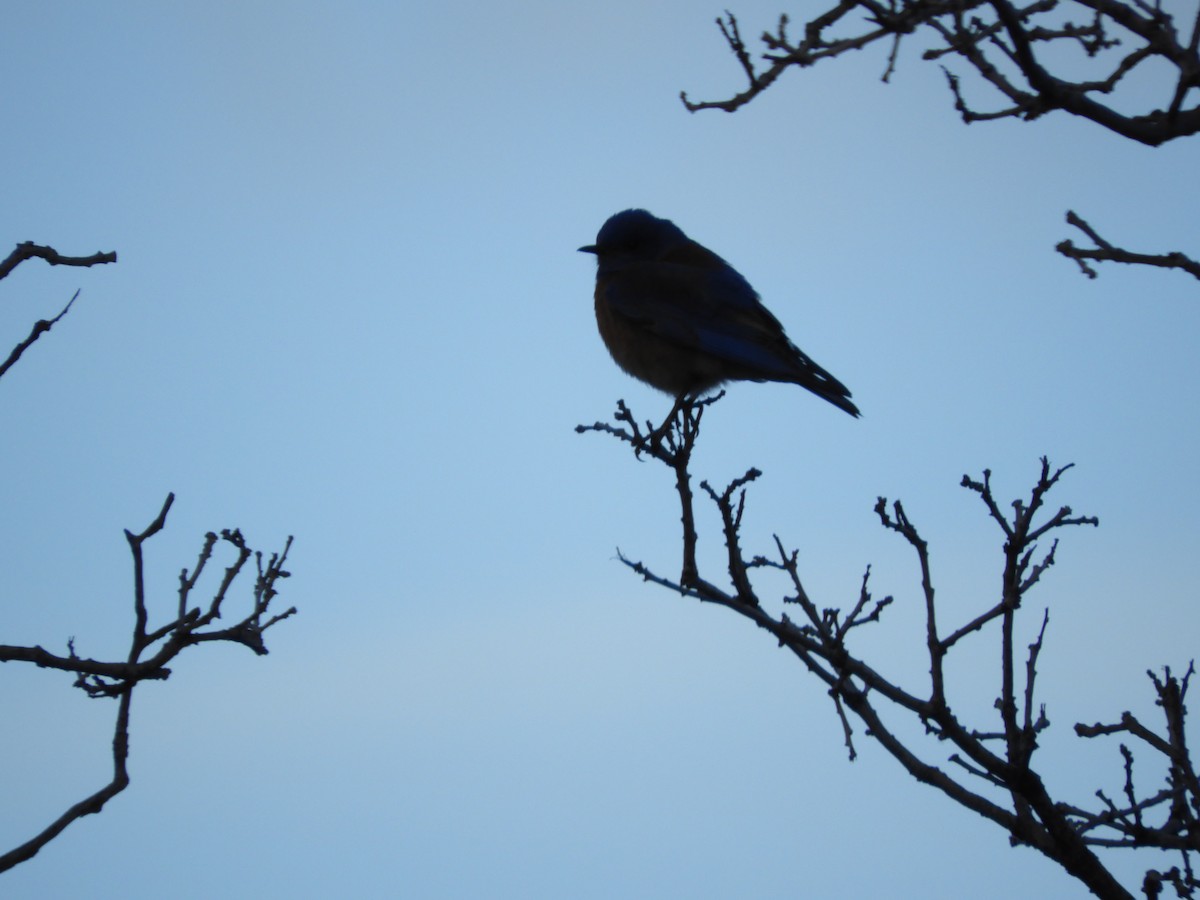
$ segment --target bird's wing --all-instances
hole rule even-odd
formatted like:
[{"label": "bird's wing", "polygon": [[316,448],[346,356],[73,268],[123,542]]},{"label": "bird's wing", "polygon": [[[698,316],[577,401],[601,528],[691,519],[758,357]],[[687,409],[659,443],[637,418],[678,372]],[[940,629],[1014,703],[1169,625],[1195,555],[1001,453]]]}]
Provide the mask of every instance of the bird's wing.
[{"label": "bird's wing", "polygon": [[613,313],[642,329],[689,350],[713,356],[732,368],[731,376],[760,380],[792,380],[801,375],[797,365],[814,365],[789,342],[779,321],[762,305],[750,284],[722,259],[697,243],[687,242],[660,259],[632,264],[608,285],[605,294]]}]

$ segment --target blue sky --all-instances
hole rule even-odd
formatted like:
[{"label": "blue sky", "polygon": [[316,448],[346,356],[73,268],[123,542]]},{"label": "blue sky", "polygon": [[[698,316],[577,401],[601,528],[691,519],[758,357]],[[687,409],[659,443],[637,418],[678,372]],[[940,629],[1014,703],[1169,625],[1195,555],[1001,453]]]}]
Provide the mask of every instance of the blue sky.
[{"label": "blue sky", "polygon": [[[176,491],[168,529],[147,547],[162,614],[207,530],[238,526],[264,551],[296,535],[284,598],[302,613],[270,634],[271,656],[204,646],[135,696],[131,789],[4,878],[5,896],[184,897],[930,896],[1085,896],[1070,879],[984,822],[916,785],[863,737],[850,765],[828,697],[766,637],[733,616],[645,586],[615,561],[615,547],[669,575],[678,570],[678,515],[668,474],[573,425],[607,417],[620,396],[644,418],[661,417],[670,401],[619,372],[594,332],[591,259],[575,252],[613,211],[637,205],[669,218],[738,267],[804,350],[849,385],[865,416],[857,422],[792,386],[736,385],[707,419],[695,473],[722,483],[755,464],[766,474],[750,494],[746,546],[766,552],[773,532],[800,551],[807,587],[823,606],[851,603],[868,562],[876,592],[897,595],[891,621],[862,640],[879,669],[921,677],[916,560],[872,516],[876,496],[900,497],[929,543],[945,615],[969,617],[997,594],[1001,537],[959,479],[989,466],[1003,498],[1026,493],[1042,456],[1077,464],[1057,496],[1102,525],[1067,535],[1035,601],[1053,608],[1041,671],[1053,727],[1044,749],[1046,778],[1075,801],[1121,785],[1116,744],[1078,748],[1070,724],[1154,711],[1144,670],[1195,655],[1197,326],[1197,283],[1178,273],[1107,268],[1092,282],[1052,251],[1072,207],[1112,240],[1149,251],[1198,248],[1193,147],[1147,149],[1068,118],[962,126],[938,70],[909,49],[889,86],[881,47],[788,77],[744,112],[687,114],[677,93],[705,99],[741,88],[740,73],[712,22],[723,6],[622,1],[603,4],[26,4],[8,9],[0,46],[5,102],[5,240],[47,243],[66,253],[118,250],[118,265],[83,271],[26,263],[0,286],[0,331],[12,345],[82,287],[76,307],[0,384],[5,449],[2,641],[121,657],[131,617],[125,528],[141,530]],[[69,677],[6,666],[0,690],[10,723],[0,844],[16,843],[106,780],[112,709],[71,690]],[[990,645],[982,640],[962,669],[962,703],[991,708]],[[735,6],[748,36],[774,23],[779,4],[753,0]],[[714,518],[707,518],[701,558],[719,567]]]}]

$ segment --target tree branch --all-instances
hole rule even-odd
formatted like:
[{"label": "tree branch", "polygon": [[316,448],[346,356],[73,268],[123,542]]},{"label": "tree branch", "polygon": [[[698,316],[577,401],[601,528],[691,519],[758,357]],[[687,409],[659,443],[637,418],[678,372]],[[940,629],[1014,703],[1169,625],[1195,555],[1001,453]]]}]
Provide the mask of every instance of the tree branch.
[{"label": "tree branch", "polygon": [[1200,280],[1200,263],[1179,251],[1162,254],[1147,254],[1129,251],[1114,246],[1099,235],[1089,223],[1072,211],[1067,211],[1066,222],[1080,230],[1096,245],[1092,249],[1077,247],[1069,238],[1056,245],[1056,249],[1060,254],[1076,261],[1084,275],[1094,280],[1099,274],[1087,261],[1103,261],[1179,269]]},{"label": "tree branch", "polygon": [[0,280],[8,276],[21,262],[38,257],[51,265],[84,267],[117,262],[117,252],[99,252],[86,257],[72,257],[62,255],[52,247],[34,244],[33,242],[24,242],[18,244],[6,259],[0,262]]},{"label": "tree branch", "polygon": [[[88,257],[69,257],[61,255],[51,247],[37,245],[31,242],[19,243],[6,259],[0,262],[0,280],[8,276],[20,263],[33,258],[40,258],[52,265],[60,265],[84,267],[116,262],[118,255],[114,252],[99,252]],[[7,358],[0,366],[0,378],[18,361],[25,351],[67,314],[79,294],[78,289],[65,306],[53,319],[37,321],[26,338],[15,346]]]},{"label": "tree branch", "polygon": [[[1184,738],[1184,697],[1191,671],[1181,680],[1168,675],[1154,681],[1168,719],[1167,735],[1155,735],[1127,714],[1117,726],[1096,726],[1095,733],[1130,732],[1170,758],[1169,787],[1145,801],[1133,789],[1132,756],[1126,765],[1126,801],[1121,807],[1100,796],[1103,807],[1093,813],[1054,798],[1033,765],[1040,733],[1051,726],[1044,704],[1036,698],[1037,666],[1045,645],[1050,614],[1044,611],[1032,642],[1019,646],[1017,622],[1026,597],[1053,563],[1058,540],[1039,558],[1036,544],[1062,527],[1099,524],[1095,517],[1075,515],[1067,505],[1048,512],[1047,497],[1071,466],[1055,468],[1043,457],[1039,475],[1027,497],[1010,503],[1007,514],[995,497],[989,470],[978,480],[963,476],[963,486],[977,494],[1002,535],[1004,561],[997,601],[943,637],[939,631],[932,569],[927,545],[901,504],[879,499],[875,511],[884,527],[899,534],[915,550],[920,567],[931,681],[923,691],[906,688],[869,664],[849,646],[848,639],[855,627],[877,622],[892,597],[871,606],[867,571],[849,611],[819,606],[805,590],[798,568],[798,551],[787,551],[776,536],[777,559],[754,555],[747,564],[740,537],[749,486],[762,475],[752,468],[719,491],[705,481],[700,484],[721,515],[729,589],[685,566],[686,578],[674,583],[619,552],[620,561],[644,579],[686,597],[724,606],[768,632],[822,682],[832,698],[850,759],[857,757],[851,715],[863,724],[864,733],[896,759],[910,775],[1005,829],[1012,841],[1034,847],[1103,898],[1131,898],[1094,852],[1105,847],[1143,846],[1184,852],[1183,881],[1190,877],[1190,854],[1199,849],[1197,779]],[[1001,669],[996,702],[983,705],[992,712],[981,726],[967,726],[951,705],[943,661],[968,635],[991,632],[999,639]],[[607,432],[672,469],[677,485],[688,480],[687,464],[699,430],[688,430],[683,455],[676,437],[655,446],[635,424],[636,418],[621,402],[615,425],[580,426],[577,431]],[[969,783],[936,764],[924,747],[897,734],[884,718],[884,706],[916,718],[933,738],[953,745],[949,759]],[[797,625],[784,614],[773,614],[754,586],[755,573],[762,568],[781,569],[790,577],[792,592],[781,601],[801,606],[806,623]],[[684,559],[696,562],[692,493],[677,491],[683,508]],[[697,416],[682,400],[659,432],[679,436]],[[1145,814],[1158,808],[1171,810],[1165,823],[1149,824]]]},{"label": "tree branch", "polygon": [[[901,42],[919,32],[932,42],[921,58],[941,64],[955,109],[966,124],[1012,118],[1030,121],[1057,110],[1084,118],[1121,137],[1152,147],[1200,133],[1200,12],[1196,16],[1187,41],[1181,41],[1172,17],[1158,4],[1135,0],[1036,0],[1023,4],[1009,0],[840,0],[804,24],[799,41],[789,34],[790,19],[782,14],[775,30],[761,33],[760,67],[743,39],[738,19],[730,11],[716,21],[723,38],[749,82],[747,88],[722,100],[694,102],[682,91],[680,100],[690,112],[716,108],[733,113],[762,94],[789,68],[805,69],[825,60],[881,42],[888,47],[882,80],[888,81],[896,68]],[[1178,269],[1200,279],[1200,263],[1180,251],[1149,255],[1111,246],[1072,211],[1067,220],[1093,240],[1095,248],[1080,248],[1067,239],[1056,246],[1058,252],[1075,261],[1089,279],[1098,274],[1089,262],[1106,261]],[[1147,99],[1139,113],[1127,113],[1111,99],[1130,74],[1143,72],[1158,81],[1158,103]],[[961,71],[973,72],[1000,102],[980,107],[968,99]],[[1076,80],[1079,69],[1071,55],[1056,52],[1064,42],[1086,53],[1090,69],[1102,69],[1100,76]],[[1068,18],[1075,10],[1091,20],[1079,25]]]},{"label": "tree branch", "polygon": [[[140,534],[125,531],[134,565],[134,622],[128,656],[124,662],[105,662],[77,657],[73,641],[68,642],[68,656],[50,654],[41,647],[0,646],[0,662],[29,662],[38,666],[72,672],[77,676],[74,684],[92,698],[115,698],[118,704],[112,744],[113,776],[107,785],[72,806],[31,839],[0,856],[0,873],[31,858],[76,819],[101,811],[106,803],[129,785],[128,765],[130,704],[135,687],[145,680],[165,680],[170,674],[169,663],[188,646],[214,641],[240,642],[261,655],[267,652],[261,636],[266,629],[296,613],[294,606],[274,616],[264,623],[260,621],[277,593],[276,582],[290,575],[283,567],[292,540],[289,536],[282,552],[273,554],[265,567],[260,563],[253,591],[254,601],[251,611],[236,623],[222,630],[202,630],[220,615],[220,608],[229,587],[252,552],[236,530],[223,532],[226,541],[238,549],[238,555],[216,590],[206,612],[188,608],[188,600],[213,549],[215,535],[208,535],[194,574],[182,574],[179,605],[176,619],[153,631],[147,631],[149,614],[144,576],[143,545],[163,529],[175,495],[169,494],[155,519]],[[156,646],[152,655],[144,655]]]},{"label": "tree branch", "polygon": [[30,859],[74,821],[87,815],[99,813],[108,801],[125,789],[130,784],[127,769],[129,712],[132,695],[132,685],[120,695],[112,745],[113,775],[109,783],[97,791],[72,806],[34,837],[0,856],[0,872],[6,871],[17,865]]},{"label": "tree branch", "polygon": [[[1196,29],[1187,45],[1179,42],[1171,17],[1155,6],[1143,14],[1119,0],[1034,0],[1023,7],[1003,0],[841,0],[804,24],[802,40],[795,41],[788,35],[789,18],[781,15],[776,31],[760,35],[766,67],[758,70],[743,38],[736,15],[728,13],[716,23],[749,82],[748,88],[724,100],[692,102],[684,91],[680,98],[689,112],[717,108],[731,113],[757,98],[789,68],[807,68],[819,62],[885,40],[889,47],[883,81],[893,73],[901,40],[922,30],[940,42],[923,53],[926,61],[957,57],[1012,104],[1000,111],[980,112],[970,107],[961,93],[958,76],[947,72],[956,107],[967,122],[1009,117],[1032,119],[1057,109],[1085,118],[1123,137],[1152,146],[1200,132],[1200,104],[1184,105],[1190,89],[1200,85],[1200,55],[1197,51]],[[1126,115],[1102,100],[1133,70],[1150,63],[1164,63],[1177,71],[1161,107],[1139,115]],[[1041,60],[1040,49],[1065,41],[1080,45],[1091,59],[1115,57],[1107,77],[1077,82],[1052,73]],[[1074,7],[1092,14],[1088,26],[1061,22],[1061,9]],[[1122,40],[1139,42],[1130,53],[1118,57]],[[1002,74],[999,60],[1015,65],[1015,75]],[[1118,29],[1122,36],[1111,37],[1108,29]],[[826,34],[838,29],[836,38]]]},{"label": "tree branch", "polygon": [[45,333],[50,331],[53,326],[67,314],[81,291],[77,290],[65,307],[53,318],[49,320],[40,320],[35,323],[28,336],[14,347],[9,356],[0,366],[0,378],[4,375],[20,358],[25,351]]}]

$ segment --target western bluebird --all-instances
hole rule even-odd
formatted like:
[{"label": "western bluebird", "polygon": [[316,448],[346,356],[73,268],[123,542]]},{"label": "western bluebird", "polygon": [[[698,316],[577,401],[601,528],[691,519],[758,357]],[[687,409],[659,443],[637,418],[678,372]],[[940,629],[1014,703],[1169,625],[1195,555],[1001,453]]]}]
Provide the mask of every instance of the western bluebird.
[{"label": "western bluebird", "polygon": [[600,229],[595,243],[578,249],[597,256],[598,267],[595,294],[595,310],[600,333],[615,362],[628,373],[658,389],[677,396],[702,393],[731,379],[796,383],[855,417],[860,414],[847,388],[795,346],[785,334],[781,323],[764,307],[748,282],[723,259],[689,238],[677,226],[642,209],[629,209],[611,216]]}]

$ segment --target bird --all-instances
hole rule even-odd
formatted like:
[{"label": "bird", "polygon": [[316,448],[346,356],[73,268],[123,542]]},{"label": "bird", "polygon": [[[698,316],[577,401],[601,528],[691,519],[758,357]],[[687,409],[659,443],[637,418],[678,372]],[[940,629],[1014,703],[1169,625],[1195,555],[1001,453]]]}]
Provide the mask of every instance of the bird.
[{"label": "bird", "polygon": [[730,380],[796,383],[854,417],[861,415],[846,387],[791,342],[778,319],[761,303],[758,295],[743,276],[718,255],[693,240],[672,222],[642,209],[628,209],[611,216],[599,230],[595,242],[577,249],[597,256],[595,311],[599,332],[614,361],[630,375],[677,398],[697,397]]}]

